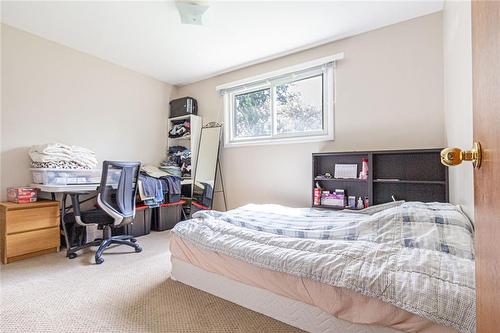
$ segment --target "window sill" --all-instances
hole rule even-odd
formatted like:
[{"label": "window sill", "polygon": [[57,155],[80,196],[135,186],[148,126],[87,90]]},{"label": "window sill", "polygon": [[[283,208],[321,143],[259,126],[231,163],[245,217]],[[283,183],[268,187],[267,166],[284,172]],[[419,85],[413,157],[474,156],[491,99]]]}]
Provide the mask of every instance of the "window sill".
[{"label": "window sill", "polygon": [[231,142],[224,142],[224,148],[235,148],[239,147],[260,146],[276,145],[287,144],[295,144],[316,142],[331,141],[335,140],[333,134],[329,135],[320,135],[312,136],[296,137],[273,139],[267,139],[251,141]]}]

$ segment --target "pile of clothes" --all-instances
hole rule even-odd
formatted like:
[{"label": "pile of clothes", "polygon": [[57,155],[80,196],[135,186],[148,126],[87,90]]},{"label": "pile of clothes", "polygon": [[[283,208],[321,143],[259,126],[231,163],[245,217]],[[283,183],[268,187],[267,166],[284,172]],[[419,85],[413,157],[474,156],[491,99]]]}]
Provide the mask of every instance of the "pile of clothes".
[{"label": "pile of clothes", "polygon": [[191,150],[185,147],[181,146],[173,146],[168,149],[167,159],[161,162],[160,167],[161,170],[173,175],[181,177],[190,177],[192,168],[191,163]]},{"label": "pile of clothes", "polygon": [[172,123],[172,127],[169,132],[169,137],[172,138],[177,138],[189,135],[190,133],[190,122],[186,120],[181,120],[177,121],[173,121]]},{"label": "pile of clothes", "polygon": [[97,166],[98,162],[93,151],[84,147],[74,146],[58,143],[50,143],[48,144],[32,146],[29,150],[29,155],[32,161],[32,168],[38,168],[65,169],[93,169]]},{"label": "pile of clothes", "polygon": [[182,177],[182,175],[181,168],[174,162],[167,158],[167,159],[161,162],[159,168],[163,171],[167,173],[178,177]]},{"label": "pile of clothes", "polygon": [[139,177],[138,186],[139,197],[144,204],[152,208],[157,207],[163,203],[179,202],[181,195],[181,178],[174,176],[162,171],[158,168],[150,165],[146,165],[142,167]]}]

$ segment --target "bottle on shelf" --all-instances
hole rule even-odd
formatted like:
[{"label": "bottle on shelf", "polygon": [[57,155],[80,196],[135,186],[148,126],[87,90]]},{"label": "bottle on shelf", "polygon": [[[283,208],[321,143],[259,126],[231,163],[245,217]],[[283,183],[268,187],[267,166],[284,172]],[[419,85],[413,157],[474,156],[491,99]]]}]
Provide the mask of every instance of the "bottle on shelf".
[{"label": "bottle on shelf", "polygon": [[362,159],[362,169],[359,175],[359,179],[363,179],[364,180],[368,179],[368,159]]},{"label": "bottle on shelf", "polygon": [[358,199],[357,203],[357,207],[355,208],[359,209],[363,209],[364,207],[364,203],[362,198],[361,195]]},{"label": "bottle on shelf", "polygon": [[321,203],[321,194],[322,190],[317,181],[316,183],[316,187],[314,189],[314,196],[313,205],[315,206],[319,206]]}]

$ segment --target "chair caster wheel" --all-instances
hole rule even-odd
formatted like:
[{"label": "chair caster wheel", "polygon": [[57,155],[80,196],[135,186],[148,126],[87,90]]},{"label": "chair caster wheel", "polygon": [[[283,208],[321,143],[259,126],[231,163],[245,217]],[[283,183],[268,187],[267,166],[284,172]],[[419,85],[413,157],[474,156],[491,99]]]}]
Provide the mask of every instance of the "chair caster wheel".
[{"label": "chair caster wheel", "polygon": [[104,259],[102,258],[98,258],[95,260],[96,264],[102,264],[104,261]]},{"label": "chair caster wheel", "polygon": [[135,252],[137,253],[142,252],[142,248],[138,246],[138,247],[135,248]]},{"label": "chair caster wheel", "polygon": [[129,240],[133,243],[136,243],[137,241],[137,239],[133,238]]},{"label": "chair caster wheel", "polygon": [[75,253],[69,253],[68,256],[69,259],[73,259],[77,257],[77,254]]}]

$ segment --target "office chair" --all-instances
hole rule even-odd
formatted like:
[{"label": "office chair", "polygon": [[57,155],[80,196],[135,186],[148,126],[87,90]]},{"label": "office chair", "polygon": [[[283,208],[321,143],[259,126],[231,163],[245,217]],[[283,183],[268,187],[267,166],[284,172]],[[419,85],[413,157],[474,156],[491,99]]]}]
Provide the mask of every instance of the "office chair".
[{"label": "office chair", "polygon": [[[86,244],[89,246],[99,246],[95,256],[96,265],[104,262],[102,255],[105,250],[112,244],[128,245],[134,248],[136,252],[141,252],[142,248],[137,243],[136,239],[128,235],[112,236],[111,228],[119,228],[134,221],[135,213],[135,202],[138,178],[140,167],[140,162],[132,162],[104,161],[102,170],[101,181],[98,191],[97,200],[98,208],[84,211],[81,211],[79,197],[78,193],[71,194],[71,197],[75,222],[83,226],[94,224],[103,229],[103,238]],[[76,253],[72,252],[67,255],[70,259],[76,257]]]}]

